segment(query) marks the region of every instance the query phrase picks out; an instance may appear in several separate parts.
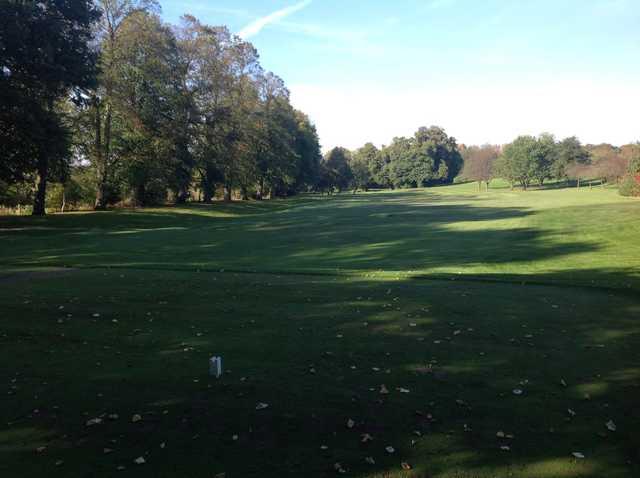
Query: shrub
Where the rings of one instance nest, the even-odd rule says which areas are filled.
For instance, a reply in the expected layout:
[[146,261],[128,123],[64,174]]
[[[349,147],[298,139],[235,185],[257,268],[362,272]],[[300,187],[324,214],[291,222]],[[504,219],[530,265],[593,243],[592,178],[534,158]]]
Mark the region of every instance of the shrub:
[[640,196],[640,174],[635,175],[627,174],[623,179],[620,184],[619,189],[619,193],[624,196]]
[[630,160],[628,174],[623,179],[620,184],[619,191],[622,196],[640,196],[640,157],[637,156]]

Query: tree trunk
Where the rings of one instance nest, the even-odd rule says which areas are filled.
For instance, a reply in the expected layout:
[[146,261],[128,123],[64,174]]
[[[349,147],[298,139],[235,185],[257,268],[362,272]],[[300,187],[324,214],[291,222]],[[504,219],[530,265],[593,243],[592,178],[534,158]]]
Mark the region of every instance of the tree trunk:
[[38,171],[38,180],[36,192],[34,200],[33,210],[32,214],[35,216],[44,216],[46,213],[45,207],[47,179],[48,171],[48,159],[45,152],[40,152],[39,154],[37,167]]
[[241,198],[243,201],[247,201],[249,199],[248,196],[248,191],[246,185],[242,185],[241,188]]
[[223,196],[224,202],[231,202],[232,198],[231,197],[232,190],[231,192],[231,187],[229,184],[225,184],[223,190]]
[[66,200],[66,189],[64,185],[63,184],[62,197],[62,202],[61,209],[61,213],[63,213],[65,212]]
[[186,203],[189,196],[189,192],[182,190],[176,191],[176,195],[175,200],[176,204],[184,204]]
[[214,195],[214,191],[213,189],[210,185],[206,184],[203,184],[202,193],[202,201],[205,203],[211,203]]
[[263,176],[262,178],[261,176],[259,183],[258,191],[256,196],[258,200],[262,200],[264,196],[265,181]]
[[104,209],[106,205],[106,188],[105,173],[102,140],[100,109],[99,100],[94,98],[95,111],[94,126],[95,144],[94,144],[96,163],[97,187],[94,209],[99,210]]

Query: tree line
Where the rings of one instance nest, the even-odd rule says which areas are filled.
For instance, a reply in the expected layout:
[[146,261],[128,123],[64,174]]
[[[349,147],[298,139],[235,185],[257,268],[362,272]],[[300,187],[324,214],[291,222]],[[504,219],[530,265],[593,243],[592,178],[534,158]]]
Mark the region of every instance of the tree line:
[[576,137],[570,137],[557,141],[552,134],[544,133],[538,136],[520,136],[507,145],[460,146],[464,162],[461,179],[477,181],[480,188],[483,183],[488,188],[490,180],[498,177],[507,180],[513,186],[518,185],[527,190],[532,184],[543,185],[546,180],[573,182],[578,187],[586,183],[592,185],[596,182],[602,185],[609,183],[618,185],[622,195],[640,195],[640,143],[629,144],[618,147],[609,144],[589,145],[582,145]]
[[446,134],[445,130],[437,126],[419,128],[412,137],[395,137],[390,144],[378,148],[370,142],[354,151],[339,147],[330,150],[323,158],[318,186],[318,190],[329,192],[349,189],[365,191],[370,188],[412,188],[451,183],[461,170],[463,162],[456,140]]
[[507,145],[459,145],[439,127],[433,126],[429,128],[422,127],[410,138],[400,137],[394,138],[390,145],[378,149],[374,144],[368,143],[353,151],[340,147],[334,148],[325,155],[321,164],[318,189],[327,192],[350,189],[354,191],[372,188],[411,188],[450,183],[454,181],[476,181],[480,190],[484,186],[487,190],[492,179],[501,178],[509,182],[512,187],[519,186],[526,190],[533,185],[541,186],[548,180],[571,182],[579,187],[584,184],[617,184],[624,195],[640,195],[640,143],[629,144],[618,147],[609,144],[583,145],[575,136],[557,140],[552,134],[544,133],[538,136],[520,136]]
[[33,214],[44,214],[47,200],[55,204],[91,203],[96,210],[118,203],[146,205],[193,200],[211,201],[216,195],[226,200],[282,196],[316,187],[320,172],[321,155],[317,133],[308,116],[292,107],[286,86],[278,76],[261,68],[257,50],[222,26],[210,26],[189,15],[183,16],[179,25],[168,25],[159,18],[159,5],[153,0],[51,0],[43,2],[24,0],[4,0],[0,5],[0,156],[0,204],[18,204],[33,199]]

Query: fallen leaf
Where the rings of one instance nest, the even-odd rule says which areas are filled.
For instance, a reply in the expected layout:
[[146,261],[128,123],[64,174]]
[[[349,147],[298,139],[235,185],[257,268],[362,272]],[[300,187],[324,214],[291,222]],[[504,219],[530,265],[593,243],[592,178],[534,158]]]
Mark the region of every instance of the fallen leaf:
[[382,394],[389,394],[389,392],[385,385],[383,383],[380,387],[380,389],[379,393]]
[[411,470],[412,468],[410,464],[406,462],[402,462],[401,465],[402,469],[407,470]]
[[395,449],[391,446],[388,446],[384,449],[388,452],[387,453],[391,454],[395,453]]
[[523,390],[519,389],[515,389],[511,392],[515,395],[519,395],[518,396],[523,394]]
[[372,441],[373,439],[373,438],[369,433],[365,433],[361,435],[361,441],[362,443],[366,443]]
[[134,423],[141,421],[142,419],[141,415],[137,414],[134,414],[132,417],[131,421]]
[[338,473],[342,474],[346,473],[346,470],[342,467],[341,463],[337,462],[334,464],[334,468]]
[[617,426],[615,424],[612,420],[609,420],[605,425],[608,430],[614,432],[617,430]]
[[146,463],[146,461],[144,457],[140,456],[134,460],[134,463],[138,465],[141,465]]
[[376,462],[375,461],[373,457],[368,456],[368,457],[365,458],[365,462],[371,465],[375,465]]
[[579,452],[572,452],[572,454],[575,458],[580,459],[584,459],[585,457],[585,455],[583,453]]
[[347,421],[346,426],[350,429],[354,427],[355,423],[350,417]]
[[102,419],[100,418],[94,418],[92,419],[91,419],[86,422],[86,426],[91,426],[98,425],[102,423]]
[[256,405],[256,410],[262,410],[267,408],[270,406],[266,403],[260,402]]

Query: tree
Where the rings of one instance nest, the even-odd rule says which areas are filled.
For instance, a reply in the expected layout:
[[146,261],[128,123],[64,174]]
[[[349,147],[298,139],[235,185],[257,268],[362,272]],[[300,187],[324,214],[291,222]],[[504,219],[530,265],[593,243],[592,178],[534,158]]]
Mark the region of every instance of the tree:
[[428,128],[424,127],[419,128],[414,137],[415,139],[417,148],[423,152],[432,161],[432,177],[431,181],[438,183],[452,183],[462,168],[463,162],[462,158],[458,150],[455,138],[448,136],[442,127],[432,126]]
[[376,159],[378,152],[377,148],[371,143],[367,143],[352,154],[350,165],[353,175],[353,183],[354,193],[358,189],[362,189],[366,191],[372,179],[372,175],[371,170],[377,166]]
[[633,148],[629,157],[628,170],[621,183],[619,189],[620,194],[626,196],[640,196],[640,148]]
[[315,127],[307,115],[297,109],[294,113],[296,122],[296,130],[294,136],[294,147],[297,157],[297,168],[294,186],[294,190],[297,191],[316,187],[320,171],[320,164],[322,160],[318,135]]
[[395,187],[422,187],[434,184],[451,182],[461,169],[463,161],[454,138],[447,136],[442,128],[433,126],[429,128],[422,127],[410,138],[394,138],[391,144],[381,150],[376,166],[377,175],[385,174],[382,180],[387,180]]
[[557,151],[555,139],[553,135],[549,133],[543,133],[536,139],[536,147],[533,153],[535,157],[535,175],[538,182],[542,187],[544,181],[552,177],[552,166],[557,160]]
[[534,180],[542,185],[545,179],[551,177],[551,168],[556,156],[555,142],[552,135],[543,134],[537,138],[532,136],[521,136],[504,147],[502,155],[496,164],[496,168],[499,175],[513,184],[518,182],[526,190]]
[[462,176],[466,179],[478,182],[478,188],[480,191],[483,181],[488,189],[490,180],[492,179],[494,171],[494,164],[499,155],[499,146],[485,145],[483,146],[473,146],[463,149],[461,153],[464,161]]
[[583,163],[578,162],[574,162],[566,166],[565,171],[566,177],[574,181],[575,179],[577,188],[580,188],[581,184],[581,181],[589,179],[592,177],[592,169],[591,165]]
[[47,181],[54,175],[64,169],[69,158],[68,129],[56,105],[71,91],[91,86],[95,79],[95,54],[89,44],[93,36],[92,26],[99,18],[99,12],[91,0],[52,0],[45,2],[6,0],[0,3],[0,49],[3,53],[0,68],[0,89],[3,93],[0,111],[0,130],[3,136],[15,136],[7,142],[7,159],[10,164],[2,168],[4,176],[23,177],[27,174],[35,174],[37,182],[33,211],[33,215],[44,215]]
[[132,192],[135,203],[141,206],[165,202],[170,173],[174,171],[172,161],[176,156],[177,128],[176,113],[180,111],[179,107],[181,92],[173,75],[180,64],[175,37],[167,26],[163,24],[157,15],[143,11],[138,11],[128,16],[120,26],[117,52],[118,78],[113,84],[114,107],[122,117],[122,130],[119,138],[123,177],[126,185]]
[[353,174],[350,167],[350,162],[351,154],[347,149],[340,147],[335,147],[326,154],[324,158],[323,164],[325,168],[327,177],[328,189],[337,189],[339,192],[349,187],[353,179]]
[[597,145],[593,145],[587,146],[590,154],[592,178],[600,179],[602,185],[608,180],[617,181],[626,172],[627,163],[625,159],[620,155],[620,151],[615,147],[609,144],[604,143]]
[[568,137],[557,143],[555,159],[551,165],[551,176],[556,179],[560,180],[568,178],[568,173],[567,169],[574,164],[588,164],[590,160],[589,152],[583,147],[577,137],[573,136],[574,137]]
[[158,11],[159,7],[155,0],[96,0],[103,13],[96,29],[96,34],[99,44],[99,86],[91,91],[91,105],[90,120],[92,127],[92,142],[89,157],[95,169],[97,186],[94,209],[103,209],[118,196],[114,192],[118,187],[116,183],[116,168],[120,165],[122,157],[121,152],[114,144],[114,139],[123,134],[119,129],[123,124],[123,118],[119,117],[115,104],[117,103],[116,88],[123,66],[121,62],[125,59],[120,51],[121,30],[128,18],[137,13],[146,13]]

